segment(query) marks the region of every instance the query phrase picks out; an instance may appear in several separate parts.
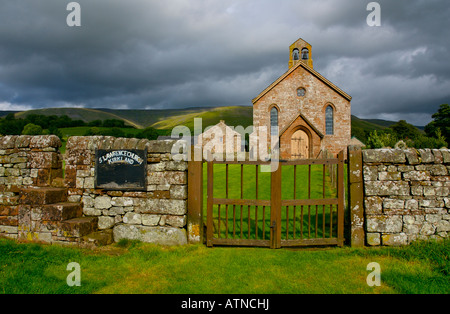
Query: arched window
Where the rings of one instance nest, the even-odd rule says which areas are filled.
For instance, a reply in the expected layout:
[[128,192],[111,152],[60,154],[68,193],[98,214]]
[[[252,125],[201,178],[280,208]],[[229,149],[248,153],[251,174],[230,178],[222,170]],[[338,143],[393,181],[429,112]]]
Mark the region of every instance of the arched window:
[[293,51],[293,60],[296,61],[294,60],[298,60],[300,59],[299,52],[299,51],[296,47]]
[[309,50],[307,48],[303,48],[302,51],[302,60],[308,60],[309,58]]
[[326,107],[325,114],[326,130],[326,134],[329,135],[333,135],[334,133],[334,111],[332,106],[330,105]]
[[278,135],[278,110],[275,106],[271,108],[270,115],[270,129],[271,135]]

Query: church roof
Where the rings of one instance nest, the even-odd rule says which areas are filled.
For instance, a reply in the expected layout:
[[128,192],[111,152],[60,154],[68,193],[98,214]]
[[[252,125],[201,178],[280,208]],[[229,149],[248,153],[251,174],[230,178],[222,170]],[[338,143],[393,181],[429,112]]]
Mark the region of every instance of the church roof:
[[275,81],[270,85],[255,98],[252,101],[253,105],[254,104],[262,97],[282,81],[290,74],[297,69],[297,68],[302,67],[320,80],[338,93],[349,101],[353,98],[323,76],[321,74],[310,67],[303,62],[299,62],[294,66],[292,67]]

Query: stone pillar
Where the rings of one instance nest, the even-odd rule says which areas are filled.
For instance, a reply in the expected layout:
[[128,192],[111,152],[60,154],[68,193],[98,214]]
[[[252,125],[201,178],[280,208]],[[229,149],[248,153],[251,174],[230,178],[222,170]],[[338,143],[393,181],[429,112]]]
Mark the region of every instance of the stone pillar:
[[188,163],[188,196],[187,229],[188,243],[203,243],[203,160],[195,161],[191,153],[191,159]]
[[362,155],[361,148],[356,146],[348,146],[348,173],[349,195],[351,234],[350,242],[352,247],[363,247],[365,242],[364,221],[364,195],[363,178]]

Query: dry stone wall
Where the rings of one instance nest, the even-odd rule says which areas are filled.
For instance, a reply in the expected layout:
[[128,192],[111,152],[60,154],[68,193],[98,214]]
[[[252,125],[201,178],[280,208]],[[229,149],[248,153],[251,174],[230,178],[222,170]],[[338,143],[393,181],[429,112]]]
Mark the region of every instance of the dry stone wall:
[[[17,136],[0,136],[0,235],[18,239],[22,238],[28,239],[40,229],[40,223],[35,221],[41,220],[38,207],[32,212],[29,203],[36,201],[31,199],[30,194],[23,192],[30,188],[49,188],[53,185],[62,183],[62,157],[58,150],[62,143],[57,136]],[[53,236],[49,233],[42,236],[48,240]],[[36,232],[30,233],[31,228]],[[41,202],[46,200],[35,200]]]
[[[67,143],[66,150],[65,183],[68,188],[68,201],[73,202],[82,202],[84,215],[98,217],[98,230],[112,229],[115,242],[124,239],[130,239],[167,245],[178,245],[187,243],[186,229],[187,217],[187,161],[173,161],[171,151],[175,141],[151,141],[144,139],[131,139],[100,136],[92,137],[70,137]],[[95,189],[95,149],[132,149],[147,150],[146,191],[127,191]]]
[[366,240],[368,245],[405,245],[417,240],[437,239],[448,238],[450,231],[450,200],[449,196],[450,188],[450,151],[446,149],[408,149],[404,150],[396,149],[379,149],[375,150],[363,150],[362,155],[363,162],[364,196]]

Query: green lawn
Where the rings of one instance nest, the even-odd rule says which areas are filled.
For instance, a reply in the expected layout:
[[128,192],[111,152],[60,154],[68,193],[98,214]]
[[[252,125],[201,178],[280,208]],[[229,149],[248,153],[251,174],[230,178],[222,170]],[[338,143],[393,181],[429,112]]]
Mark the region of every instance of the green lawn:
[[[270,206],[265,207],[229,205],[215,205],[213,208],[214,232],[217,238],[220,232],[220,238],[270,239]],[[214,198],[270,200],[271,186],[271,173],[262,171],[262,166],[242,165],[242,198],[241,194],[241,165],[228,165],[228,197],[226,197],[226,166],[222,164],[214,164]],[[305,238],[311,238],[336,237],[337,228],[335,224],[337,220],[337,210],[335,205],[332,209],[332,217],[330,218],[330,206],[289,206],[288,208],[282,207],[281,217],[282,239]],[[331,183],[329,172],[321,165],[304,166],[295,166],[296,176],[296,181],[294,186],[294,166],[282,166],[282,200],[297,199],[310,199],[337,198],[336,185]],[[205,163],[203,167],[204,175],[204,218],[206,223],[207,195],[207,168]],[[256,197],[256,178],[258,174],[258,197]],[[330,234],[330,219],[332,224],[332,234]]]
[[[274,250],[258,248],[207,248],[202,245],[188,245],[180,247],[165,247],[126,241],[110,246],[93,250],[65,247],[54,245],[20,244],[10,240],[0,239],[0,293],[16,294],[39,293],[81,293],[86,294],[99,293],[208,294],[212,293],[239,294],[253,293],[257,294],[352,293],[415,293],[450,293],[448,260],[450,253],[449,241],[437,243],[418,243],[406,248],[367,248],[363,249],[333,248],[314,250],[292,250],[284,249]],[[65,281],[71,271],[67,271],[67,265],[72,262],[80,263],[81,270],[81,287],[69,287]],[[378,262],[381,268],[381,286],[369,287],[366,282],[368,274],[367,265],[372,262]]]

